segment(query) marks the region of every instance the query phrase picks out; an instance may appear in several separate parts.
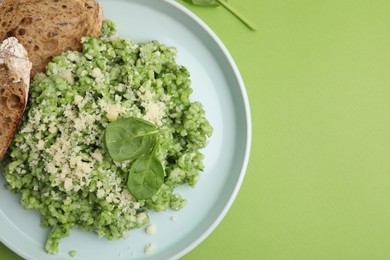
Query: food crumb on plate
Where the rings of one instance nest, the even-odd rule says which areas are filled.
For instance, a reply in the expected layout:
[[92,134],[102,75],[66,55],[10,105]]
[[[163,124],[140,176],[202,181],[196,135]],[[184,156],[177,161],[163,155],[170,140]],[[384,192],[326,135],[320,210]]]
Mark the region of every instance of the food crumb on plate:
[[176,220],[176,215],[172,215],[170,218],[172,222],[175,222]]
[[156,226],[153,224],[151,224],[147,226],[145,230],[146,232],[146,233],[150,234],[154,234],[156,231]]
[[150,243],[149,244],[145,246],[144,250],[145,254],[149,254],[153,252],[156,246],[154,245],[156,244]]
[[75,257],[77,252],[75,250],[71,250],[70,252],[69,250],[69,256],[74,257]]

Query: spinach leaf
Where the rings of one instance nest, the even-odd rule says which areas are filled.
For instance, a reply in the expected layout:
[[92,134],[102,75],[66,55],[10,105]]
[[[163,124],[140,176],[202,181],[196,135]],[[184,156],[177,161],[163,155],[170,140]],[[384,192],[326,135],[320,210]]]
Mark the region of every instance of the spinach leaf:
[[235,9],[229,4],[224,0],[183,0],[186,2],[190,3],[194,5],[205,6],[216,6],[220,5],[227,9],[230,12],[235,16],[242,22],[250,29],[255,31],[256,30],[257,30],[256,26],[253,24],[242,15]]
[[132,118],[121,118],[112,122],[106,127],[104,135],[104,142],[109,154],[113,160],[119,162],[127,160],[134,160],[133,164],[131,165],[127,183],[128,189],[133,196],[139,200],[147,199],[153,196],[160,188],[164,180],[164,170],[161,162],[154,154],[153,149],[156,144],[158,129],[151,123],[142,119]]
[[106,127],[104,135],[104,143],[110,156],[111,156],[114,161],[121,162],[127,160],[133,160],[151,153],[155,145],[158,132],[158,129],[151,123],[142,119],[132,118],[121,118],[113,122],[112,122]]
[[133,196],[138,200],[142,200],[150,198],[158,191],[163,183],[164,179],[164,170],[161,162],[157,159],[155,155],[151,154],[151,155],[139,158],[135,161],[131,167],[127,183],[128,189]]

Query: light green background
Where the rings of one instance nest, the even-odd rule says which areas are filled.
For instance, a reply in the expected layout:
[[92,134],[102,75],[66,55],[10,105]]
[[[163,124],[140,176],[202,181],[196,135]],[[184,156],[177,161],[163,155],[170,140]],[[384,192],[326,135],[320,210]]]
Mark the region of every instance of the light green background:
[[[182,259],[188,260],[207,259],[352,259],[390,259],[390,0],[229,0],[229,3],[257,25],[259,31],[251,32],[223,8],[206,8],[187,6],[212,28],[229,49],[243,76],[251,105],[253,125],[253,138],[251,158],[244,182],[237,198],[224,220],[208,238]],[[0,260],[20,259],[0,244]]]

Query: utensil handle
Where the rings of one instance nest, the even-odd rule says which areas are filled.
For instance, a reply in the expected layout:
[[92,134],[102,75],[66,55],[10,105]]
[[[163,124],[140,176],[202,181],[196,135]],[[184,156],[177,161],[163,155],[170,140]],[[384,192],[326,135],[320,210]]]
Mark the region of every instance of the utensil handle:
[[223,0],[217,0],[218,3],[224,7],[234,15],[250,29],[254,31],[257,30],[256,26],[244,17],[236,10],[225,1]]

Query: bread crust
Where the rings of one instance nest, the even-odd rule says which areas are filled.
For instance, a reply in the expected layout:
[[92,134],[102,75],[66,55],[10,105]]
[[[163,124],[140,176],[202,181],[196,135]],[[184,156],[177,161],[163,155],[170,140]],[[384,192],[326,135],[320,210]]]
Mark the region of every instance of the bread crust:
[[12,36],[17,38],[21,44],[25,47],[29,55],[29,59],[33,63],[33,67],[31,71],[31,78],[37,73],[43,72],[53,57],[65,51],[72,50],[78,51],[82,50],[81,39],[84,36],[92,36],[99,37],[103,18],[102,7],[94,0],[4,0],[0,5],[0,41]]

